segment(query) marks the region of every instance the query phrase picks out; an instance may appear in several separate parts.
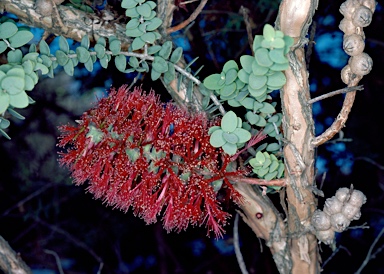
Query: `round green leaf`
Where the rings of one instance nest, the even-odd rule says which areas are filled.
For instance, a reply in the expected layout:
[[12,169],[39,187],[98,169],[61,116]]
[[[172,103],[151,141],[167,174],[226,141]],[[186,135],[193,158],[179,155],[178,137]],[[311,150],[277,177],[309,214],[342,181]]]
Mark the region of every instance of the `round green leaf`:
[[280,72],[274,72],[272,75],[268,76],[268,78],[267,85],[270,86],[275,87],[279,87],[281,88],[286,82],[286,78],[283,72],[278,71]]
[[140,37],[136,37],[133,41],[131,45],[133,51],[143,48],[145,44],[145,40],[144,42]]
[[10,97],[8,93],[4,92],[0,92],[0,114],[4,113],[7,109],[9,105],[10,99]]
[[237,125],[237,118],[236,114],[232,111],[228,111],[223,117],[221,121],[221,127],[223,131],[228,132],[232,132],[236,129]]
[[72,62],[67,62],[63,67],[65,72],[70,76],[73,76],[74,72],[74,66]]
[[255,53],[257,49],[261,47],[261,44],[264,39],[265,38],[261,35],[256,35],[254,39],[253,46],[253,50]]
[[267,76],[257,76],[253,74],[250,74],[249,79],[249,85],[252,89],[257,90],[262,88],[266,84],[268,79]]
[[161,46],[159,45],[154,45],[149,47],[148,48],[148,54],[151,55],[152,55],[160,51],[161,50]]
[[151,7],[152,11],[157,5],[156,3],[152,1],[140,0],[135,0],[138,1],[145,2]]
[[136,29],[138,28],[138,26],[140,23],[139,19],[135,18],[131,19],[126,25],[126,28],[127,30]]
[[266,122],[265,118],[264,118],[261,116],[259,116],[260,118],[258,122],[257,121],[256,126],[263,127],[265,127],[267,123]]
[[238,72],[238,77],[243,83],[248,84],[249,82],[249,77],[250,73],[247,73],[245,69],[240,69]]
[[227,101],[228,104],[233,107],[238,107],[242,105],[235,99],[231,99]]
[[48,67],[51,67],[52,66],[52,62],[51,58],[46,55],[41,55],[41,59],[43,60],[43,64]]
[[34,70],[36,70],[34,71],[40,70],[43,75],[47,74],[49,71],[48,67],[47,67],[41,63],[36,63]]
[[228,143],[225,143],[222,147],[224,151],[225,152],[229,155],[231,156],[236,154],[237,150],[237,146],[236,144],[232,144],[227,142]]
[[87,34],[83,36],[81,42],[81,46],[88,50],[90,45],[90,42],[89,37]]
[[138,57],[132,56],[129,58],[129,62],[128,62],[131,67],[135,68],[139,67],[139,62],[137,58]]
[[24,92],[25,84],[24,75],[23,77],[11,76],[7,76],[2,79],[1,84],[2,89],[4,89],[11,95],[17,94],[22,92],[23,90]]
[[220,95],[225,97],[231,96],[236,90],[236,84],[234,83],[230,83],[232,84],[226,85],[220,90]]
[[84,63],[85,68],[90,72],[94,71],[93,70],[93,62],[91,58],[89,59],[88,60],[88,61]]
[[223,137],[223,133],[224,133],[222,129],[218,129],[214,131],[210,137],[210,144],[214,147],[219,147],[223,146],[226,142],[226,141]]
[[113,55],[116,55],[120,53],[121,49],[121,44],[120,40],[116,39],[112,41],[111,40],[109,47],[112,52]]
[[10,121],[4,118],[0,117],[0,127],[1,129],[5,129],[9,127],[10,123]]
[[57,59],[58,64],[62,66],[63,66],[68,63],[69,59],[67,55],[64,51],[60,50],[57,50],[55,54],[55,55]]
[[267,90],[267,86],[263,86],[262,88],[258,89],[254,90],[256,89],[251,88],[251,86],[248,86],[249,93],[255,98],[256,98],[265,94],[266,94]]
[[141,5],[136,7],[137,12],[141,15],[145,17],[149,17],[151,14],[152,9],[151,8],[147,3],[145,3]]
[[247,90],[239,92],[235,99],[236,100],[240,102],[241,101],[246,98],[247,95],[248,97],[249,92],[250,91]]
[[103,55],[105,56],[99,59],[100,64],[103,68],[107,68],[108,66],[108,61],[109,63],[108,56],[109,55]]
[[152,43],[150,44],[154,43],[154,42],[156,38],[155,34],[152,32],[146,32],[148,33],[144,33],[141,37],[140,35],[140,38],[147,43]]
[[270,104],[266,102],[263,102],[263,107],[258,110],[262,113],[269,114],[275,113],[274,112],[276,111],[274,107]]
[[227,142],[232,143],[230,144],[235,144],[239,142],[239,137],[235,134],[233,133],[223,132],[222,136],[226,141]]
[[235,129],[233,133],[238,137],[238,143],[244,143],[250,140],[251,138],[251,133],[247,130],[239,127]]
[[284,164],[283,163],[279,163],[277,178],[281,178],[283,175],[285,168]]
[[225,85],[229,85],[234,82],[237,78],[237,70],[233,68],[228,70],[227,71],[225,75]]
[[220,81],[223,80],[221,75],[219,74],[213,74],[204,79],[203,83],[206,88],[212,90],[217,90],[221,89],[224,85],[224,83],[220,85],[219,84]]
[[94,50],[95,48],[97,58],[101,59],[102,58],[104,57],[106,50],[104,46],[100,44],[96,44],[94,47]]
[[246,97],[246,98],[241,101],[240,100],[241,106],[242,104],[245,108],[249,109],[253,109],[253,105],[255,100],[249,97]]
[[163,73],[167,71],[168,70],[168,66],[167,61],[165,61],[162,57],[156,56],[155,55],[152,65],[153,69],[160,73]]
[[265,48],[259,48],[255,53],[255,58],[259,65],[265,67],[269,67],[273,65],[273,63],[269,56],[269,50]]
[[226,73],[230,70],[233,69],[237,70],[236,71],[238,70],[238,66],[236,62],[232,60],[230,60],[226,62],[223,67],[223,72]]
[[288,69],[289,65],[289,63],[287,62],[283,64],[274,63],[269,69],[273,71],[283,71]]
[[170,62],[171,62],[175,64],[180,60],[182,55],[183,51],[182,47],[177,47],[172,53],[170,58]]
[[23,68],[23,67],[18,65],[18,66],[11,68],[13,69],[8,70],[7,75],[8,76],[14,76],[18,77],[23,78],[25,74],[25,72]]
[[79,62],[83,63],[87,62],[90,57],[90,55],[89,51],[85,48],[81,46],[77,47],[76,50],[77,57],[79,61]]
[[126,69],[126,63],[127,65],[126,57],[124,55],[120,54],[115,57],[115,65],[118,70],[122,72]]
[[0,25],[0,39],[6,39],[11,37],[17,33],[18,29],[18,28],[15,23],[11,22],[5,22],[1,24]]
[[252,65],[252,73],[257,76],[261,76],[266,75],[269,70],[269,67],[264,67],[259,65],[255,59],[254,58]]
[[274,28],[270,25],[269,24],[265,24],[263,30],[263,35],[265,40],[270,41],[275,38],[275,32]]
[[288,60],[284,55],[284,50],[282,49],[274,49],[269,51],[269,56],[272,61],[279,64],[284,64],[288,62]]
[[258,151],[255,156],[256,161],[261,164],[263,164],[266,160],[265,155],[260,151]]
[[0,41],[0,54],[4,52],[7,48],[7,44],[3,41]]
[[254,125],[259,121],[260,117],[260,116],[250,111],[248,111],[245,116],[245,117],[248,121],[250,124]]
[[[280,145],[277,143],[272,143],[268,145],[266,149],[267,151],[272,152],[278,151],[280,149]],[[274,171],[273,169],[272,171]],[[276,168],[277,170],[277,167]],[[271,173],[271,170],[270,171]]]
[[294,39],[292,37],[288,36],[284,36],[283,38],[285,43],[284,52],[284,54],[286,54],[290,51],[290,47],[294,44]]
[[7,57],[8,63],[15,63],[20,64],[22,62],[22,58],[23,54],[22,54],[21,50],[17,49],[15,50],[10,51],[7,53]]
[[60,36],[59,39],[59,46],[60,50],[64,52],[65,53],[69,53],[69,45],[66,39],[67,38],[65,38],[62,36]]
[[169,57],[171,53],[172,49],[172,42],[170,41],[166,41],[162,46],[161,50],[159,51],[159,55],[165,59],[167,60]]
[[152,81],[154,81],[160,78],[161,74],[161,73],[153,69],[151,71],[151,77]]
[[275,48],[282,49],[284,48],[285,44],[284,40],[281,38],[274,38],[271,42],[271,47]]
[[278,172],[276,171],[271,172],[269,171],[270,169],[268,170],[268,174],[265,175],[264,179],[268,181],[273,180],[275,177],[276,179],[276,176]]
[[22,91],[22,92],[12,95],[10,95],[10,102],[9,100],[10,105],[16,108],[24,108],[28,106],[29,102],[28,97],[25,91]]
[[240,57],[240,62],[243,69],[249,74],[252,72],[252,64],[255,60],[256,59],[252,56],[248,55],[244,55]]
[[152,10],[151,11],[151,12],[149,16],[143,16],[143,18],[146,22],[147,21],[154,19],[156,16],[156,12]]
[[25,75],[25,90],[27,90],[29,91],[33,90],[34,86],[35,86],[34,81],[31,76],[27,75]]
[[238,78],[237,78],[235,82],[236,84],[236,88],[237,90],[241,90],[245,87],[245,83],[243,82]]
[[150,22],[149,23],[146,27],[146,30],[149,31],[153,31],[157,29],[162,23],[162,20],[159,18],[156,17],[146,22]]
[[126,8],[125,15],[128,17],[135,18],[140,16],[141,15],[137,12],[137,8],[135,7],[127,9]]

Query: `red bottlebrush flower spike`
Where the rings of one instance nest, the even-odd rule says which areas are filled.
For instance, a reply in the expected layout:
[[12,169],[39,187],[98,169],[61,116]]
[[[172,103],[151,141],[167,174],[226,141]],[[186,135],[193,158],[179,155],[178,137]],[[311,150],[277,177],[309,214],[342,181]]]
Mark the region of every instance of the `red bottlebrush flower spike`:
[[129,92],[125,85],[116,90],[112,89],[108,97],[100,100],[96,107],[83,114],[77,126],[64,125],[59,128],[62,134],[59,138],[59,147],[68,147],[67,152],[61,153],[60,164],[68,166],[76,184],[90,183],[87,190],[110,205],[125,211],[132,207],[135,215],[139,215],[148,223],[156,222],[158,216],[164,208],[163,224],[166,229],[180,231],[186,229],[189,224],[196,225],[206,224],[209,231],[213,230],[217,238],[221,236],[229,214],[223,211],[217,199],[218,190],[224,189],[228,197],[239,203],[241,197],[226,177],[244,174],[244,171],[237,170],[229,171],[230,159],[228,155],[210,145],[208,131],[212,125],[203,114],[191,115],[171,104],[163,105],[152,91],[148,95],[139,88],[135,88],[133,92]]

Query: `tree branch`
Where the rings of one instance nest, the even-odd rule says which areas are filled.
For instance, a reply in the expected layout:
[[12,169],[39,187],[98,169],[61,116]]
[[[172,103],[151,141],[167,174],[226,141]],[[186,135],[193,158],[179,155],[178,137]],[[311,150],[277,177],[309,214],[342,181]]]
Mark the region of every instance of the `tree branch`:
[[[92,13],[87,13],[69,6],[59,5],[55,6],[54,11],[54,16],[43,16],[37,13],[35,9],[35,1],[31,0],[2,0],[0,8],[17,16],[21,21],[27,25],[47,30],[47,31],[56,35],[61,35],[79,42],[84,35],[88,34],[91,42],[95,42],[100,37],[109,37],[113,35],[117,37],[122,43],[123,48],[127,48],[131,41],[125,34],[125,26],[120,24],[109,22],[104,23],[105,21],[100,17]],[[60,22],[60,19],[62,23],[55,24],[55,22]]]
[[33,274],[32,273],[31,269],[27,266],[21,258],[20,255],[15,252],[4,238],[0,236],[0,269],[5,273],[29,274]]
[[328,93],[317,97],[312,99],[308,101],[308,104],[312,104],[318,101],[323,100],[327,98],[329,98],[336,95],[350,92],[355,91],[362,90],[364,89],[363,85],[358,85],[360,86],[352,87],[348,87],[331,92]]
[[[320,135],[315,138],[314,139],[311,143],[312,147],[316,147],[324,143],[329,140],[343,128],[347,120],[355,99],[356,93],[356,91],[352,91],[347,93],[344,99],[343,105],[336,119],[330,127],[324,132]],[[357,77],[347,86],[350,87],[355,87],[361,79],[361,77]]]
[[184,28],[185,27],[197,18],[198,14],[199,15],[206,4],[208,0],[202,0],[198,6],[188,19],[177,25],[168,29],[167,28],[167,33],[169,34],[177,31]]

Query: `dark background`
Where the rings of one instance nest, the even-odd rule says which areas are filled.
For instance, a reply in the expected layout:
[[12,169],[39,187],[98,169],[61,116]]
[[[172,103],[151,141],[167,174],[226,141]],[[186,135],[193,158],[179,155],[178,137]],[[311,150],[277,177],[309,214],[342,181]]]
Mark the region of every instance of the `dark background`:
[[[23,121],[14,119],[8,131],[11,142],[0,136],[0,233],[33,269],[38,274],[58,273],[55,258],[51,253],[55,252],[59,257],[65,273],[97,273],[101,261],[104,265],[101,273],[240,273],[233,249],[233,219],[226,228],[226,236],[219,240],[207,237],[205,228],[190,228],[185,232],[167,234],[160,222],[154,225],[145,225],[144,221],[133,216],[132,212],[124,213],[105,206],[86,192],[86,186],[76,187],[72,183],[67,170],[58,165],[56,141],[58,134],[57,126],[74,121],[112,86],[118,87],[123,84],[130,83],[135,75],[123,75],[111,66],[108,70],[98,69],[90,73],[80,66],[76,70],[75,77],[70,77],[58,69],[54,79],[42,78],[34,90],[28,93],[37,103],[19,111],[27,118]],[[384,60],[383,3],[379,3],[371,25],[364,29],[367,38],[365,51],[374,59],[373,71],[360,82],[364,85],[364,91],[359,91],[350,116],[343,131],[345,140],[341,142],[330,142],[318,148],[318,182],[327,197],[332,196],[339,187],[348,187],[352,184],[367,195],[368,201],[362,208],[362,218],[351,224],[357,226],[368,224],[369,229],[356,228],[337,235],[337,244],[339,251],[324,267],[323,273],[354,273],[362,263],[372,243],[384,226],[384,146],[382,138],[384,93]],[[221,1],[213,0],[208,2],[203,12],[189,28],[173,35],[174,42],[184,47],[187,61],[200,56],[193,69],[205,65],[199,75],[201,79],[214,72],[219,72],[226,61],[232,59],[238,62],[241,55],[250,53],[243,17],[238,13],[241,5],[249,8],[253,35],[260,34],[265,23],[273,24],[277,14],[278,1]],[[341,1],[321,1],[314,19],[316,35],[313,43],[314,49],[309,61],[312,98],[345,87],[340,78],[340,71],[348,59],[342,51],[342,32],[337,28],[342,16],[338,11]],[[241,247],[245,262],[250,273],[278,273],[268,249],[241,220],[239,224]],[[315,104],[313,109],[316,123],[316,133],[320,133],[330,125],[339,112],[343,99],[342,94]],[[366,266],[362,273],[384,273],[383,252],[379,254]],[[151,82],[148,76],[137,81],[147,90],[153,88],[166,100],[170,99],[160,82]],[[183,22],[195,8],[199,2],[180,7],[175,13],[174,24]],[[321,245],[321,254],[324,262],[332,253],[329,247]],[[35,42],[39,41],[42,30],[33,30],[36,35]],[[380,239],[374,250],[384,245],[384,239]],[[118,5],[113,1],[108,1],[109,6]],[[319,198],[319,205],[324,204],[324,198]],[[235,213],[233,205],[228,211]]]

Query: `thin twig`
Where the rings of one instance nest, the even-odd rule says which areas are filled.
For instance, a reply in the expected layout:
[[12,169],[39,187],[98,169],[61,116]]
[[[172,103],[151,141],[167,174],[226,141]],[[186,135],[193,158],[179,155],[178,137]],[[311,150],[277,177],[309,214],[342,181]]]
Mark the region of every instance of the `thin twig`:
[[348,250],[348,249],[341,245],[340,246],[336,248],[334,252],[325,260],[321,268],[324,269],[325,265],[331,261],[336,254],[341,250],[339,249],[343,249],[346,250],[349,255],[351,255]]
[[[372,252],[373,250],[378,241],[384,233],[384,228],[382,228],[382,229],[378,235],[375,239],[370,247],[366,257],[359,269],[354,273],[357,274],[361,273],[361,272],[368,263],[368,262],[376,257],[377,253],[376,251],[373,255]],[[381,249],[380,247],[379,249]]]
[[48,223],[44,221],[37,217],[34,217],[34,220],[38,223],[52,230],[53,231],[63,235],[74,244],[79,247],[87,251],[95,260],[99,262],[100,265],[98,273],[100,273],[103,266],[103,260],[92,249],[82,241],[79,239],[71,235],[71,234],[64,230],[54,225]]
[[58,269],[60,274],[64,274],[64,273],[61,263],[60,259],[57,253],[53,251],[46,249],[42,250],[46,253],[54,256]]
[[167,33],[169,34],[177,31],[184,28],[185,27],[193,21],[195,20],[202,10],[206,4],[208,0],[202,0],[198,6],[188,19],[177,25],[168,29],[167,28]]
[[358,160],[362,160],[367,162],[375,166],[381,170],[384,170],[384,166],[383,166],[379,164],[373,160],[367,157],[357,157],[356,156],[355,161]]
[[243,16],[245,25],[246,27],[248,39],[249,45],[253,56],[254,53],[253,50],[253,39],[252,28],[249,19],[249,9],[248,9],[243,6],[240,7],[240,12]]
[[317,97],[312,99],[308,101],[308,104],[312,104],[318,101],[340,94],[342,94],[350,92],[359,90],[359,91],[364,89],[363,85],[358,85],[360,86],[352,87],[348,87],[331,92]]
[[238,226],[239,218],[239,214],[237,213],[235,217],[234,224],[233,232],[234,238],[234,248],[237,260],[238,263],[241,270],[242,274],[248,274],[248,273],[242,254],[240,248],[239,239]]
[[3,212],[2,217],[6,216],[7,215],[13,210],[16,208],[22,207],[25,203],[37,196],[38,196],[45,191],[51,187],[52,187],[57,184],[55,183],[50,183],[52,184],[47,184],[40,188],[36,191],[32,193],[23,199],[19,201],[14,205],[9,208]]
[[[313,139],[311,143],[312,147],[317,147],[331,139],[336,134],[342,129],[345,124],[347,120],[355,99],[356,95],[356,91],[351,91],[353,92],[348,92],[345,96],[342,107],[337,117],[330,127],[320,135]],[[356,76],[350,80],[350,84],[349,82],[348,87],[352,87],[356,86],[362,78],[362,76]]]
[[238,183],[243,183],[253,185],[272,186],[279,186],[281,187],[286,185],[286,180],[285,178],[270,180],[270,181],[262,179],[252,178],[241,176],[227,176],[226,178],[231,181]]

